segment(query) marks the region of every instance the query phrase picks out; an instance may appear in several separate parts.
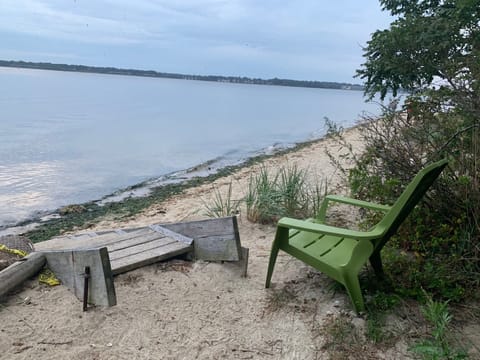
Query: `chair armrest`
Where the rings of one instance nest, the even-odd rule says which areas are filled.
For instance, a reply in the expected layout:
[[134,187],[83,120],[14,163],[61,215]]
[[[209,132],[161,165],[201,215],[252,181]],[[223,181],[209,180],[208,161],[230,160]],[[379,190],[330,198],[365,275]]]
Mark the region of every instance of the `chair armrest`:
[[374,210],[388,212],[391,208],[391,206],[379,204],[374,203],[356,199],[346,197],[337,195],[329,195],[325,198],[331,201],[338,202],[369,209]]
[[321,222],[325,222],[326,212],[330,201],[331,202],[336,202],[350,205],[369,209],[371,210],[387,212],[391,209],[391,206],[378,204],[361,200],[346,197],[337,195],[329,195],[324,198],[318,214],[318,218]]
[[327,235],[339,236],[349,238],[360,240],[366,240],[375,239],[381,236],[381,230],[376,228],[375,230],[368,231],[366,232],[341,228],[333,226],[301,220],[290,218],[283,217],[278,221],[278,226],[290,229],[294,229],[298,230]]

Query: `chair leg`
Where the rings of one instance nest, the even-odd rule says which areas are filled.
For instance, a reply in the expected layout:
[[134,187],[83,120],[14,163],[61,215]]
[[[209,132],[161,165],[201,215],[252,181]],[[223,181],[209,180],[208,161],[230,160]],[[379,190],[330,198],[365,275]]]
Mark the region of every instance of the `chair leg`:
[[268,288],[270,287],[271,279],[276,261],[277,256],[279,251],[279,248],[275,246],[273,246],[270,255],[269,262],[266,280],[265,287]]
[[358,276],[357,274],[346,274],[345,279],[344,277],[345,283],[345,288],[346,288],[353,305],[357,313],[365,311],[365,307],[363,297],[360,286]]
[[269,260],[269,263],[268,267],[266,280],[265,287],[268,288],[270,287],[271,279],[276,261],[277,257],[280,247],[280,243],[281,239],[286,238],[288,241],[288,237],[289,231],[287,228],[277,227],[275,238],[273,242]]
[[378,279],[384,279],[384,274],[382,262],[380,252],[374,252],[370,257],[370,262]]

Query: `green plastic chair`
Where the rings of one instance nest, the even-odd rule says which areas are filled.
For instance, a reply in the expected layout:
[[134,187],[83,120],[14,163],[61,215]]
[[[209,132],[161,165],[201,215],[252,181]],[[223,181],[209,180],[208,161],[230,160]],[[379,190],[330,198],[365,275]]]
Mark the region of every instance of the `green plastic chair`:
[[[272,276],[278,252],[282,250],[329,276],[344,285],[357,312],[365,311],[365,308],[358,277],[360,269],[369,260],[376,274],[380,279],[384,276],[380,252],[385,244],[420,200],[448,163],[447,160],[441,160],[426,167],[418,173],[392,206],[381,205],[359,200],[338,196],[331,195],[326,197],[323,202],[317,219],[301,220],[289,218],[283,218],[279,220],[275,237],[272,246],[266,280],[266,289],[270,286]],[[384,212],[384,217],[372,228],[368,231],[359,231],[340,228],[324,224],[327,209],[330,202],[337,202]]]

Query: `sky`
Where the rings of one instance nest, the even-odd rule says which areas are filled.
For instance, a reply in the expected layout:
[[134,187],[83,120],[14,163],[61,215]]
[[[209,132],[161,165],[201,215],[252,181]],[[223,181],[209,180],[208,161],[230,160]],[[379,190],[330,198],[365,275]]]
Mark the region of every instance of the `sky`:
[[131,68],[164,72],[205,75],[244,76],[255,78],[279,78],[360,83],[352,77],[363,62],[363,48],[375,30],[387,28],[392,20],[388,13],[382,12],[378,0],[4,0],[0,0],[0,59]]

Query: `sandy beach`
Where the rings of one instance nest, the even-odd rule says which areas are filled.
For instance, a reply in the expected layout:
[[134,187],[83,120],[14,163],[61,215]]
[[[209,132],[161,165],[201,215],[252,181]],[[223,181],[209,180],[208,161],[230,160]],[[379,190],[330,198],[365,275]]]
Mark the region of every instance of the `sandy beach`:
[[[238,219],[241,244],[250,250],[248,276],[243,278],[235,264],[198,261],[194,262],[176,259],[140,268],[114,277],[118,305],[109,308],[93,307],[83,313],[81,302],[64,286],[49,287],[38,283],[37,279],[30,280],[8,297],[0,307],[0,359],[229,359],[410,359],[406,334],[413,336],[407,324],[417,314],[391,319],[392,335],[388,347],[376,345],[364,337],[366,321],[354,313],[347,295],[324,275],[285,254],[280,254],[273,278],[272,289],[264,289],[269,252],[275,230],[274,226],[251,223],[246,218],[246,211],[243,204]],[[205,204],[213,198],[215,191],[225,192],[232,183],[233,199],[244,198],[250,175],[258,170],[262,163],[238,171],[230,176],[187,190],[182,194],[149,208],[126,222],[106,218],[90,231],[142,226],[151,224],[201,219],[205,218]],[[325,153],[326,147],[348,167],[336,144],[331,139],[325,139],[293,152],[265,160],[263,165],[275,169],[288,164],[307,169],[314,175],[310,181],[328,180],[328,193],[340,193],[346,191],[341,177]],[[332,340],[332,336],[340,336],[331,325],[338,323],[338,319],[343,319],[351,325],[358,342],[349,354],[339,350],[337,342]],[[480,344],[478,325],[466,323],[462,330],[471,341]],[[361,150],[358,129],[350,129],[344,136],[357,152]]]

